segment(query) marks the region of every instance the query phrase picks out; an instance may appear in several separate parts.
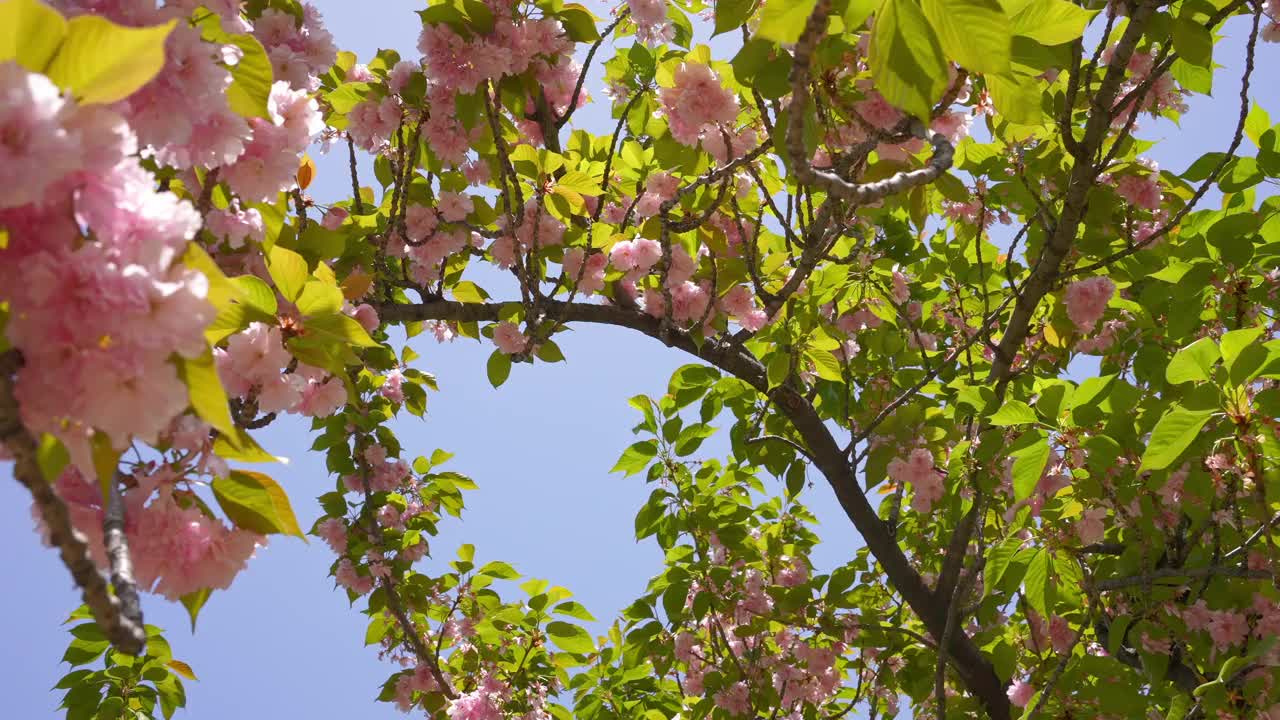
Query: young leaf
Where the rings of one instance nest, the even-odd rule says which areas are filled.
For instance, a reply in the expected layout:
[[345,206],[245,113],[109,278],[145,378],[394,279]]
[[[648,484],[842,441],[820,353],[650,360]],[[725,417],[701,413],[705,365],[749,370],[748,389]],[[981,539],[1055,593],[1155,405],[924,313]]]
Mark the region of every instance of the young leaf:
[[178,366],[180,378],[187,386],[192,409],[213,428],[224,434],[234,434],[235,427],[231,417],[228,399],[217,371],[212,352],[207,349],[200,357],[193,359],[179,358]]
[[1171,359],[1166,368],[1165,376],[1167,383],[1176,384],[1191,381],[1206,381],[1210,379],[1213,366],[1220,357],[1219,348],[1212,338],[1203,338],[1177,351]]
[[1022,438],[1033,440],[1030,444],[1011,454],[1014,459],[1012,471],[1015,500],[1023,500],[1031,495],[1043,474],[1050,456],[1050,450],[1046,434],[1039,430],[1032,430]]
[[581,627],[560,621],[553,621],[547,625],[546,630],[548,635],[557,646],[568,652],[576,654],[586,654],[595,651],[595,644],[589,633]]
[[510,356],[499,350],[495,350],[488,359],[486,368],[489,381],[494,388],[499,387],[506,382],[510,374],[512,365]]
[[645,440],[634,443],[626,449],[610,472],[622,472],[628,476],[641,472],[657,454],[657,447],[654,440]]
[[1152,432],[1147,448],[1142,457],[1139,471],[1164,469],[1173,464],[1196,438],[1204,426],[1214,413],[1210,410],[1192,411],[1175,404],[1160,418]]
[[306,539],[299,526],[285,491],[270,477],[261,473],[239,470],[232,470],[227,478],[218,478],[213,481],[212,488],[219,505],[236,526],[262,534],[287,534]]
[[309,275],[307,262],[300,254],[276,244],[268,255],[268,267],[269,273],[279,292],[286,300],[293,302],[298,298]]
[[1071,42],[1080,37],[1096,11],[1085,10],[1069,0],[1033,0],[1016,14],[1013,20],[1013,34],[1031,38],[1045,45],[1058,45]]
[[788,1],[767,3],[761,15],[757,36],[779,43],[796,43],[803,31],[806,23],[816,4],[816,0],[786,0]]
[[177,21],[173,19],[162,25],[135,28],[118,25],[98,15],[86,14],[71,19],[67,25],[67,33],[45,73],[57,85],[72,92],[82,104],[112,103],[129,96],[157,75],[165,64],[164,44],[166,38]]
[[[870,64],[875,85],[888,102],[919,118],[928,119],[934,101],[940,97],[945,87],[947,76],[946,65],[938,39],[923,12],[914,0],[884,0],[874,24],[870,49]],[[788,6],[793,4],[780,2],[766,5],[765,17],[773,5]]]
[[303,322],[304,336],[311,336],[323,341],[362,347],[377,347],[378,343],[371,338],[365,330],[357,321],[341,312],[309,318]]
[[999,3],[994,0],[923,0],[923,10],[934,30],[947,57],[968,70],[983,73],[1008,73],[1010,69],[1012,23]]
[[10,0],[0,4],[0,63],[13,60],[23,67],[34,72],[43,72],[57,51],[67,32],[67,22],[57,11],[37,0]]

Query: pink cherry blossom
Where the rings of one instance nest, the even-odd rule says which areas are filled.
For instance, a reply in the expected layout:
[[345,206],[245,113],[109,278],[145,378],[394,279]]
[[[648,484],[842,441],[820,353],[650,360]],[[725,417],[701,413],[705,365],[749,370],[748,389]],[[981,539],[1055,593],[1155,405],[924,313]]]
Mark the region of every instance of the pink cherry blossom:
[[931,510],[933,503],[942,498],[944,491],[944,485],[941,473],[934,468],[935,461],[931,452],[923,448],[916,448],[910,452],[906,460],[897,457],[891,461],[887,469],[888,477],[897,483],[909,483],[914,490],[912,504],[913,509],[919,512],[926,513]]
[[737,98],[721,84],[717,76],[707,64],[685,62],[674,73],[674,87],[661,89],[660,95],[663,111],[668,120],[672,136],[684,145],[694,146],[704,131],[731,125],[735,122],[739,109]]
[[1036,692],[1034,688],[1024,680],[1020,679],[1015,681],[1008,687],[1007,694],[1010,703],[1019,708],[1026,707]]
[[528,347],[528,339],[514,322],[504,321],[495,326],[493,338],[494,343],[500,351],[509,354],[523,353]]
[[473,201],[471,197],[459,193],[449,192],[441,192],[438,204],[440,215],[448,222],[461,222],[473,211]]
[[1096,276],[1077,281],[1068,286],[1065,292],[1065,300],[1068,316],[1082,334],[1091,332],[1104,313],[1109,302],[1115,292],[1115,284],[1106,276]]

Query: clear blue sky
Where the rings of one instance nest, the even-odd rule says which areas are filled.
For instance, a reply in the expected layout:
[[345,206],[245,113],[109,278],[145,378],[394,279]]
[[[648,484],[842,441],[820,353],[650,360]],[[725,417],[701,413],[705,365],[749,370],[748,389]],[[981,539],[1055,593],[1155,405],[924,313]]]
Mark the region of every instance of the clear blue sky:
[[[441,447],[457,454],[450,467],[475,477],[481,488],[469,494],[465,523],[446,523],[432,546],[439,563],[447,562],[460,542],[475,543],[478,558],[507,560],[523,573],[569,587],[603,624],[641,592],[648,577],[658,570],[661,556],[655,545],[633,541],[632,517],[649,493],[642,481],[607,474],[620,451],[633,440],[629,430],[637,418],[625,401],[635,393],[661,394],[671,371],[688,359],[648,339],[619,329],[586,327],[557,338],[569,362],[516,367],[501,391],[491,389],[483,371],[492,345],[461,341],[442,346],[418,338],[416,367],[436,374],[443,391],[430,396],[427,421],[410,418],[395,428],[411,457]],[[164,627],[177,657],[191,664],[201,680],[187,684],[189,709],[180,716],[194,720],[232,720],[251,717],[401,718],[391,706],[372,702],[379,685],[394,668],[377,660],[375,648],[363,648],[364,616],[349,607],[326,574],[332,555],[323,543],[278,538],[259,553],[229,591],[215,593],[202,613],[196,636],[190,634],[184,609],[154,596],[143,597],[147,621]],[[7,647],[0,675],[6,717],[34,720],[54,717],[58,696],[47,691],[68,669],[58,664],[68,638],[59,624],[79,602],[65,569],[32,531],[29,496],[0,469],[0,539],[8,577],[0,594],[0,633]],[[1219,56],[1230,66],[1219,74],[1216,99],[1201,102],[1180,129],[1148,122],[1144,138],[1175,138],[1152,155],[1177,172],[1205,151],[1225,149],[1224,133],[1234,125],[1240,51],[1247,26],[1237,18],[1228,28],[1231,38]],[[417,3],[398,0],[363,3],[317,0],[341,46],[367,60],[378,47],[392,47],[412,58],[418,30]],[[334,487],[320,456],[306,452],[311,440],[305,423],[287,418],[258,433],[265,448],[292,459],[287,466],[263,467],[285,485],[305,527],[320,514],[313,497]],[[829,568],[846,559],[860,543],[822,479],[804,498],[821,520],[817,566]],[[1280,94],[1264,80],[1280,60],[1280,45],[1260,46],[1255,96],[1280,120]],[[321,173],[311,192],[321,201],[338,199],[349,185],[340,157],[317,157]],[[594,109],[578,113],[578,121],[599,131],[606,112]],[[724,453],[724,440],[704,445],[705,453]],[[599,81],[587,86],[601,98]]]

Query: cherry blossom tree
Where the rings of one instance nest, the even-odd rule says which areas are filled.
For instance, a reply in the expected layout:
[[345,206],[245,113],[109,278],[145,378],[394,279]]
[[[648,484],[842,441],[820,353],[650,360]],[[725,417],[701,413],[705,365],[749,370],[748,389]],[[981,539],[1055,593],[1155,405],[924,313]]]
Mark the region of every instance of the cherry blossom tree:
[[[317,536],[332,550],[335,585],[370,618],[367,639],[393,667],[379,697],[408,713],[456,720],[669,718],[1012,717],[1280,718],[1280,588],[1275,584],[1280,513],[1280,198],[1280,133],[1261,104],[1278,99],[1256,54],[1280,36],[1277,0],[626,0],[602,16],[563,0],[431,0],[422,11],[418,55],[341,53],[314,7],[293,0],[3,0],[0,4],[0,455],[31,494],[36,525],[83,593],[62,683],[69,718],[171,717],[194,674],[143,619],[143,593],[184,604],[192,616],[248,566],[269,535]],[[489,381],[564,360],[555,336],[585,323],[623,327],[688,356],[661,397],[629,399],[640,419],[614,470],[654,485],[634,524],[665,553],[664,569],[598,638],[578,623],[595,619],[570,593],[461,546],[452,562],[429,543],[476,483],[445,465],[450,453],[404,447],[388,426],[401,413],[422,416],[435,382],[408,339],[491,343]],[[284,414],[306,416],[334,479],[316,525],[304,533],[254,434]],[[1151,161],[1143,125],[1181,118],[1224,63],[1239,70],[1238,121],[1215,137],[1177,136],[1205,153],[1180,174]],[[814,518],[803,504],[809,480],[827,482],[864,544],[829,574],[813,568]],[[351,197],[327,205],[308,195],[317,148],[349,159]],[[716,428],[729,428],[730,457],[698,455]],[[611,112],[608,128],[580,122],[576,111],[594,101]],[[1245,38],[1237,57],[1219,42],[1227,25]]]

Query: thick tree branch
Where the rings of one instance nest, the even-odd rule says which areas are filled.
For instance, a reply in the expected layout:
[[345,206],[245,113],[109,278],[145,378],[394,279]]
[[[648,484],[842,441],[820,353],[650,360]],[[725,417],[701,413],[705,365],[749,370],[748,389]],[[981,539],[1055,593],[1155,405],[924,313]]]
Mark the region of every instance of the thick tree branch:
[[20,355],[14,350],[0,355],[0,440],[14,459],[13,475],[31,494],[47,530],[50,543],[57,548],[63,563],[68,569],[95,621],[106,637],[119,651],[132,655],[138,655],[145,648],[146,632],[138,617],[137,622],[125,612],[120,599],[112,595],[106,582],[91,559],[85,537],[72,526],[67,508],[50,483],[43,478],[37,459],[37,441],[22,424],[14,391],[14,375],[21,365]]
[[[825,475],[845,512],[885,572],[891,584],[936,638],[944,637],[947,620],[947,602],[938,600],[922,579],[862,491],[843,451],[812,404],[789,384],[770,388],[765,368],[754,356],[739,346],[710,339],[698,346],[687,334],[673,329],[665,333],[661,320],[636,311],[613,306],[547,300],[545,309],[568,323],[576,322],[617,326],[635,330],[680,349],[746,382],[770,398],[791,422],[817,468]],[[1010,718],[1010,709],[1003,682],[992,665],[966,634],[958,631],[951,639],[947,650],[962,681],[995,720]],[[436,319],[463,322],[497,322],[503,303],[463,303],[440,300],[414,305],[383,305],[376,309],[385,322],[395,323]]]

